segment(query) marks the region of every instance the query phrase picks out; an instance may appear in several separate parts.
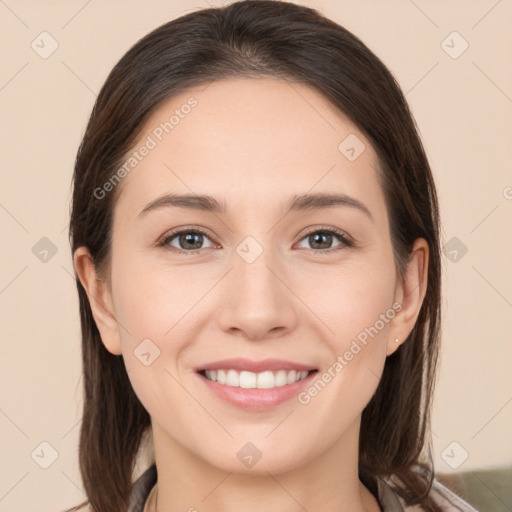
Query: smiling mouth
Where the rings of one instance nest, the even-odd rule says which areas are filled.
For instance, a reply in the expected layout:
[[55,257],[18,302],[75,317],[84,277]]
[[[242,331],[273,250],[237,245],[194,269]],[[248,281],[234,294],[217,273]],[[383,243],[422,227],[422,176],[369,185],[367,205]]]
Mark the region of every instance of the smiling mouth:
[[290,385],[305,379],[310,375],[317,372],[317,370],[305,370],[301,371],[293,370],[284,370],[271,371],[269,370],[257,373],[249,371],[240,371],[233,369],[219,369],[217,370],[204,370],[198,371],[201,375],[210,381],[229,387],[249,389],[271,389]]

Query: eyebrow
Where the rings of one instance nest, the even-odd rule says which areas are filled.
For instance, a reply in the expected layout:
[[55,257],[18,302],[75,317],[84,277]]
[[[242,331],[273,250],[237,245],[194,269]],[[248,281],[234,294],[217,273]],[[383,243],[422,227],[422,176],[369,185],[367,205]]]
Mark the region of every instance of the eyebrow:
[[[150,212],[161,208],[174,207],[192,209],[214,213],[226,213],[227,209],[225,201],[219,201],[213,197],[208,195],[184,194],[166,194],[156,199],[145,206],[143,210],[139,213],[138,218],[141,218]],[[317,193],[315,194],[309,194],[293,195],[288,204],[286,210],[291,211],[318,210],[338,206],[345,206],[357,209],[365,214],[374,223],[374,219],[370,211],[360,200],[347,195],[341,194]]]

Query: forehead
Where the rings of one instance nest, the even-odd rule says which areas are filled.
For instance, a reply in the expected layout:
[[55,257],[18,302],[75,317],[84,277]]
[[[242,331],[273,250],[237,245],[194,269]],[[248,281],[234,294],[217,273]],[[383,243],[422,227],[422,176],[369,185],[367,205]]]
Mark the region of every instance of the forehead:
[[118,207],[142,209],[147,202],[164,193],[173,192],[207,194],[226,199],[227,204],[242,204],[246,207],[261,208],[262,202],[284,194],[288,197],[310,191],[338,191],[360,196],[381,196],[377,175],[378,161],[375,152],[367,139],[354,124],[315,89],[306,85],[268,78],[228,78],[188,89],[163,102],[147,120],[136,143],[126,157],[133,165],[120,184]]

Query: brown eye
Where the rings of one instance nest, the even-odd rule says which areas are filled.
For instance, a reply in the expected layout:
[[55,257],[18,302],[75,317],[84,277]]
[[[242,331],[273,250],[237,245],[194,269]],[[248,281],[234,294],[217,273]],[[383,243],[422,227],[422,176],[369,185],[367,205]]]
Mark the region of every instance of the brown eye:
[[[343,233],[333,229],[320,229],[309,233],[300,241],[306,240],[309,244],[311,249],[316,250],[317,252],[341,249],[344,247],[351,247],[354,243]],[[338,244],[333,247],[332,243],[338,240]]]
[[[200,250],[209,247],[203,247],[205,240],[210,240],[206,233],[199,230],[183,230],[171,234],[163,239],[158,245],[163,247],[182,252],[199,252]],[[209,246],[212,247],[213,243]]]

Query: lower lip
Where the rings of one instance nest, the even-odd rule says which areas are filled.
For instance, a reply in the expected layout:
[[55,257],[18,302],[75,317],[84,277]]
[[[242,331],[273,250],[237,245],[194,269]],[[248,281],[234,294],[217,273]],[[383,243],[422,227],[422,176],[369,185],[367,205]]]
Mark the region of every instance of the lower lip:
[[277,406],[285,402],[298,395],[305,386],[309,385],[316,372],[312,372],[304,379],[295,383],[268,389],[251,389],[229,386],[221,384],[215,381],[211,381],[201,374],[197,373],[199,377],[214,394],[230,404],[243,409],[258,411],[266,410]]

